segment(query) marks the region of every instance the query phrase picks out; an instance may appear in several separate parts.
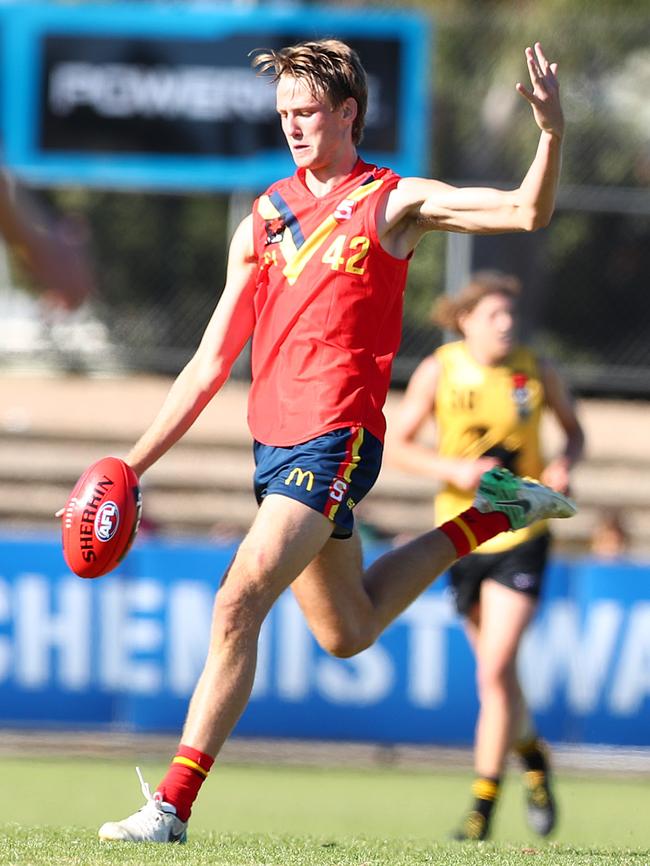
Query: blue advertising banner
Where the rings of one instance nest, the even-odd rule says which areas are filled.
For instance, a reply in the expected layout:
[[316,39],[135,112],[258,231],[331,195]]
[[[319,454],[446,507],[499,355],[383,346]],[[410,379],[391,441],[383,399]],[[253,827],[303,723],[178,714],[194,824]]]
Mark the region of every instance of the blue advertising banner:
[[32,182],[171,189],[261,190],[274,180],[294,172],[275,109],[275,88],[251,69],[249,53],[259,48],[278,48],[304,40],[335,36],[356,48],[368,73],[369,102],[362,154],[369,161],[388,165],[402,175],[425,174],[429,163],[430,65],[431,26],[427,18],[414,12],[354,11],[277,4],[251,7],[210,4],[105,3],[75,4],[9,2],[0,7],[1,40],[0,85],[1,121],[5,163],[14,173]]
[[[67,571],[57,539],[0,539],[0,725],[110,726],[142,731],[178,731],[206,653],[213,597],[233,548],[141,539],[119,570],[98,580],[81,580]],[[428,591],[388,629],[375,646],[349,661],[330,658],[314,642],[290,593],[282,595],[263,628],[253,698],[236,731],[245,735],[419,743],[469,744],[472,740],[477,706],[473,662],[443,579]],[[521,671],[526,692],[542,734],[554,741],[650,746],[650,566],[623,564],[602,565],[579,562],[554,562],[550,569],[543,604],[521,650]]]

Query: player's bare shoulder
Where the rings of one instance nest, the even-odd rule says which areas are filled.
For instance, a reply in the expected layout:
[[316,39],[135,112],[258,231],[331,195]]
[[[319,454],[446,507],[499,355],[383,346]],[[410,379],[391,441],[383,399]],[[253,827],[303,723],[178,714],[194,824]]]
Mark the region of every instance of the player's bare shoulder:
[[382,206],[378,211],[377,220],[378,233],[383,246],[390,252],[399,257],[405,257],[411,253],[424,233],[436,228],[435,220],[422,216],[422,205],[437,193],[444,194],[448,189],[447,185],[437,180],[414,177],[403,178],[387,193]]
[[230,259],[241,264],[254,264],[257,260],[257,256],[255,251],[254,234],[254,225],[253,214],[251,213],[244,217],[237,227],[233,235],[230,245]]

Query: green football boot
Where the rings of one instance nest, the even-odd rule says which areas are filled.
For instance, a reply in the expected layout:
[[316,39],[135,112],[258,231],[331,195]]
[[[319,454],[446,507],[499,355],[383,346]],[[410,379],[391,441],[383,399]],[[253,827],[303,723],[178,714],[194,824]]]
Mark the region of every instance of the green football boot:
[[481,512],[500,512],[505,514],[509,521],[512,529],[520,529],[537,521],[552,518],[566,518],[575,515],[577,507],[570,499],[535,480],[516,476],[506,469],[496,467],[482,474],[473,505]]

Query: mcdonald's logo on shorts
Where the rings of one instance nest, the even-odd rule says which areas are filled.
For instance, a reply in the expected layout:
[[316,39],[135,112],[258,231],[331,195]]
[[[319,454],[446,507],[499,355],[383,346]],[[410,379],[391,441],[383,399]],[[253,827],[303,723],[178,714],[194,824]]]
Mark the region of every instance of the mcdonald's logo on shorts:
[[311,491],[314,483],[314,473],[310,470],[303,471],[300,467],[294,467],[289,474],[284,483],[288,486],[294,483],[299,487],[301,487],[304,481],[307,481],[306,487],[307,491]]

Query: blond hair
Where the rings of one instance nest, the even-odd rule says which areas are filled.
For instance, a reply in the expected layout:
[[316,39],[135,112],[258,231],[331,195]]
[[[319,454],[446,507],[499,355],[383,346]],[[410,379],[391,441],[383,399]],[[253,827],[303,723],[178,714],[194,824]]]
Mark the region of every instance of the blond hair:
[[516,300],[521,291],[521,282],[516,276],[496,270],[483,270],[472,274],[468,283],[455,295],[443,295],[435,303],[432,316],[433,321],[443,329],[462,334],[459,321],[462,316],[471,312],[484,297],[491,294],[505,294]]
[[276,82],[284,75],[307,82],[313,97],[326,96],[333,110],[340,107],[347,98],[353,98],[357,105],[357,114],[352,127],[352,141],[357,146],[362,140],[368,97],[367,76],[357,53],[344,42],[334,39],[323,39],[315,41],[307,41],[276,50],[272,49],[257,49],[252,52],[252,65],[259,75],[271,74]]

